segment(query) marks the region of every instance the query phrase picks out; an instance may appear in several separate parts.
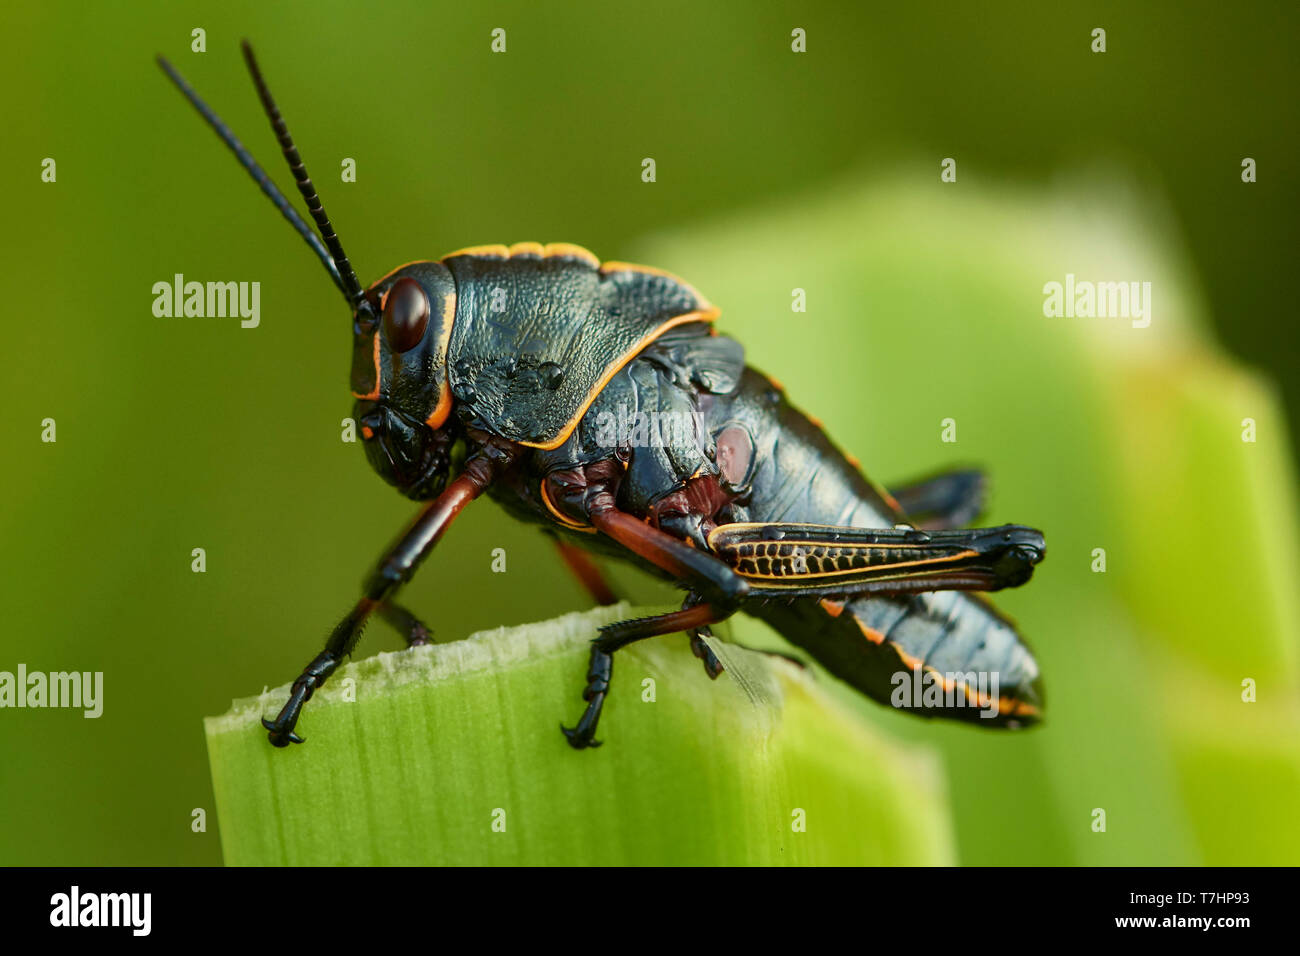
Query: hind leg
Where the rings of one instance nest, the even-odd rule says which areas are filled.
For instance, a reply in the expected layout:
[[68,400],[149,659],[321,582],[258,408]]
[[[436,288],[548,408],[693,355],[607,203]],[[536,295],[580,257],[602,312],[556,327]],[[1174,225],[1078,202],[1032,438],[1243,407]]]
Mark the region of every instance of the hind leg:
[[987,490],[987,478],[980,470],[961,470],[942,473],[910,484],[892,491],[905,516],[918,527],[933,530],[955,529],[970,524],[978,517],[984,507]]

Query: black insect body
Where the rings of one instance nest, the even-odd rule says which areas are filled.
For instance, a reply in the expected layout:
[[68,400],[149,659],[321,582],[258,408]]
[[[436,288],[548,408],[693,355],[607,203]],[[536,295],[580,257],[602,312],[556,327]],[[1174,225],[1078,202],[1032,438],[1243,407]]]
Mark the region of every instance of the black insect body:
[[556,536],[562,555],[600,602],[614,599],[585,552],[616,556],[678,582],[688,593],[680,611],[606,626],[593,641],[581,719],[564,734],[574,747],[591,747],[618,649],[637,640],[685,630],[711,677],[722,667],[703,639],[711,625],[739,611],[757,615],[843,680],[877,700],[921,713],[1000,727],[1022,727],[1040,719],[1042,701],[1037,664],[1011,625],[971,592],[1023,585],[1045,553],[1042,534],[1021,526],[955,531],[979,511],[983,482],[976,472],[955,472],[889,494],[873,485],[771,381],[745,365],[743,347],[712,328],[719,311],[682,280],[652,268],[598,260],[583,248],[567,244],[476,247],[400,267],[364,290],[354,274],[246,43],[243,52],[267,113],[321,237],[315,235],[228,129],[164,59],[159,62],[326,266],[353,313],[352,392],[366,453],[375,470],[406,495],[428,503],[367,579],[360,598],[297,680],[279,716],[264,721],[272,744],[302,742],[294,729],[304,704],[350,652],[372,613],[399,627],[411,645],[428,641],[429,631],[394,599],[461,509],[485,492],[522,520],[541,524]]

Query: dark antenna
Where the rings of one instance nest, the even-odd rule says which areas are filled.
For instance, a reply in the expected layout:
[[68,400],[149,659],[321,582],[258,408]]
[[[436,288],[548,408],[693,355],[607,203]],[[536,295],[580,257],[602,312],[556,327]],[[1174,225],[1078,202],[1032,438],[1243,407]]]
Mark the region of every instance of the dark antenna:
[[356,308],[364,300],[361,287],[318,197],[281,116],[260,73],[250,46],[244,40],[243,51],[262,102],[301,192],[322,234],[318,237],[230,129],[200,97],[167,59],[161,56],[157,58],[160,67],[212,128],[263,192],[312,249],[330,274],[331,279],[345,296],[350,307]]
[[330,252],[345,293],[354,306],[363,296],[362,288],[326,213],[278,108],[264,80],[250,44],[247,40],[241,40],[241,48],[264,108],[300,191],[324,241]]

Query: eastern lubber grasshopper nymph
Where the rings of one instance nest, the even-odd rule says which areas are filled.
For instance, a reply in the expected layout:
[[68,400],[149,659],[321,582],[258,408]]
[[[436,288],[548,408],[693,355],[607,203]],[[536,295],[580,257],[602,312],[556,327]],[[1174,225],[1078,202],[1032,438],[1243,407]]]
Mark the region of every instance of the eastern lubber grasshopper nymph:
[[[585,552],[620,557],[677,582],[687,593],[681,610],[605,626],[592,642],[582,717],[563,733],[575,748],[592,747],[618,649],[645,638],[685,631],[711,677],[722,667],[704,640],[710,626],[740,610],[759,617],[850,685],[878,701],[988,726],[1021,727],[1040,719],[1042,700],[1036,661],[1009,622],[971,593],[1023,585],[1045,553],[1042,533],[1020,525],[957,531],[979,512],[984,484],[978,472],[954,472],[888,493],[877,487],[767,378],[746,366],[741,344],[713,330],[718,311],[688,284],[658,269],[599,260],[581,247],[566,244],[482,246],[403,265],[363,289],[342,247],[246,42],[244,56],[266,113],[318,231],[317,236],[247,151],[166,60],[161,66],[322,261],[351,311],[354,337],[351,371],[354,412],[370,464],[405,496],[427,503],[366,580],[361,596],[295,682],[277,718],[263,721],[275,746],[303,742],[294,730],[303,706],[352,651],[368,618],[376,614],[399,629],[411,644],[426,642],[429,631],[394,599],[461,510],[485,492],[519,519],[543,525],[598,601],[613,600]],[[631,441],[608,421],[652,412],[688,426],[651,430],[651,440]],[[933,700],[897,699],[898,675],[916,673],[947,691]],[[997,675],[990,692],[975,674]]]

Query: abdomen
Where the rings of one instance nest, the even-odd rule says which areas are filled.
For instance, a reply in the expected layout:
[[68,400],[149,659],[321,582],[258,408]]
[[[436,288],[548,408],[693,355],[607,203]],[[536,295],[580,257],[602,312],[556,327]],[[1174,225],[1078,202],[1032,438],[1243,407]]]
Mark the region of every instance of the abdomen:
[[[877,701],[926,715],[968,720],[987,726],[1019,727],[1037,721],[1041,715],[1042,697],[1036,661],[1011,624],[980,596],[947,590],[897,598],[879,597],[753,601],[743,609],[768,623],[792,643],[805,649],[834,675]],[[906,520],[887,493],[871,485],[815,424],[787,402],[782,392],[760,374],[747,368],[736,394],[709,411],[715,430],[729,421],[743,424],[754,441],[754,469],[747,507],[749,522],[793,522],[886,529]]]

